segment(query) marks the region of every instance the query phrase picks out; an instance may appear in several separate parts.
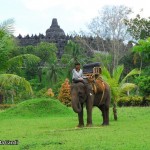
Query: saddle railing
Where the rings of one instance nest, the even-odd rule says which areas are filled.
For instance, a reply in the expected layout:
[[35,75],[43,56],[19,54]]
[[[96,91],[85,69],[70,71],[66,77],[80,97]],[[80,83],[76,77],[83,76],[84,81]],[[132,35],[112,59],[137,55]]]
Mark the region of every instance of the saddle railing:
[[90,80],[91,79],[96,80],[99,76],[101,73],[102,72],[101,67],[94,67],[92,71],[92,72],[87,73],[83,73],[83,74],[86,78]]

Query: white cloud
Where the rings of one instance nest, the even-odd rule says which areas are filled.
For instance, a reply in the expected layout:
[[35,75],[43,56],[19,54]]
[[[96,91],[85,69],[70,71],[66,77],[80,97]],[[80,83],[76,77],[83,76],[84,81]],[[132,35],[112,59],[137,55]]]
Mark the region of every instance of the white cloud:
[[64,2],[61,0],[23,0],[23,4],[26,5],[24,6],[31,10],[38,11],[42,11],[58,5],[60,5]]
[[[63,30],[67,33],[74,31],[78,32],[81,28],[82,29],[86,28],[86,25],[90,20],[98,15],[98,11],[105,5],[125,5],[134,9],[133,11],[137,12],[138,13],[141,8],[144,8],[143,15],[145,16],[150,14],[150,10],[146,2],[146,0],[115,0],[103,0],[105,1],[99,0],[23,0],[17,1],[22,2],[22,10],[20,9],[19,11],[17,16],[13,17],[16,18],[16,22],[18,23],[18,33],[25,34],[29,33],[38,34],[39,32],[45,34],[45,30],[51,25],[51,21],[53,17],[58,19],[58,23]],[[18,10],[17,7],[21,8],[18,6],[20,5],[15,5],[16,7],[16,11]]]
[[20,34],[23,36],[27,35],[29,33],[25,30],[27,29],[21,28],[16,26],[14,34],[14,36],[18,36]]

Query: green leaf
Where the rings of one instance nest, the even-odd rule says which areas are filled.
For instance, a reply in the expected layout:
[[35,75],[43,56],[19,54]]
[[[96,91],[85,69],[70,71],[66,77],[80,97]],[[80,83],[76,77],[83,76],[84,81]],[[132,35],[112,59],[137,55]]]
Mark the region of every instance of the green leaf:
[[15,86],[16,85],[24,87],[26,91],[30,94],[33,94],[32,88],[30,84],[27,80],[24,80],[26,79],[19,76],[12,74],[0,74],[0,86],[4,88],[8,86]]
[[107,79],[111,79],[111,76],[109,72],[106,67],[103,67],[102,70],[102,77],[106,79],[107,77]]
[[38,63],[40,60],[40,58],[34,55],[30,54],[21,54],[23,55],[19,55],[8,60],[8,67],[9,69],[13,68],[17,68],[18,69],[22,67],[26,67],[33,64]]
[[121,66],[117,66],[113,71],[113,75],[112,75],[114,79],[118,82],[119,82],[119,80],[123,71],[124,67],[122,64]]
[[134,69],[132,70],[125,76],[121,82],[122,83],[120,84],[125,83],[126,79],[131,76],[140,74],[141,72],[141,71],[137,69]]
[[125,83],[123,84],[122,84],[120,88],[121,88],[121,92],[131,91],[133,89],[137,87],[138,86],[132,83]]

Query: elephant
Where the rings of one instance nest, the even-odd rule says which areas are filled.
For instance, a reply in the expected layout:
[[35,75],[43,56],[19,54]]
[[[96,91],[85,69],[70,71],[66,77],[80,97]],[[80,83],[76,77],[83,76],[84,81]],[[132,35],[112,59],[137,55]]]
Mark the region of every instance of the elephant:
[[[86,104],[87,116],[87,122],[86,126],[88,127],[92,126],[92,109],[95,105],[96,106],[100,109],[102,113],[103,121],[102,125],[109,125],[109,115],[110,97],[110,89],[107,83],[101,80],[96,80],[95,83],[92,84],[80,82],[76,83],[72,83],[71,88],[71,104],[73,109],[75,113],[78,113],[78,119],[79,123],[77,127],[84,127],[83,110],[83,105]],[[93,89],[95,88],[96,90]]]

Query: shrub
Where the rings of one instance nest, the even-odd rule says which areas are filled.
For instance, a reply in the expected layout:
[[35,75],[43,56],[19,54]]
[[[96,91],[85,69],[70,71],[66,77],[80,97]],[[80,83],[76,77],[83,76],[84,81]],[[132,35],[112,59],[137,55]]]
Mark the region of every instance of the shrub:
[[135,96],[128,96],[124,97],[120,97],[117,103],[119,107],[120,106],[150,106],[150,97]]
[[48,88],[43,88],[34,94],[36,94],[36,97],[48,97],[46,98],[50,97],[54,97],[54,94],[52,89],[51,88],[47,89]]
[[70,87],[69,81],[67,78],[63,84],[62,84],[58,98],[62,103],[68,106],[71,106],[71,100]]
[[41,98],[42,97],[46,97],[45,93],[47,92],[47,88],[42,88],[42,89],[35,93],[35,97]]
[[12,107],[17,105],[15,104],[0,104],[0,109],[6,109]]
[[49,88],[45,94],[49,97],[54,97],[54,94],[51,88]]
[[143,97],[142,106],[150,106],[150,96],[146,97]]
[[146,75],[145,77],[144,75],[142,76],[137,77],[135,81],[139,87],[139,92],[143,94],[144,95],[148,96],[150,92],[150,76]]

